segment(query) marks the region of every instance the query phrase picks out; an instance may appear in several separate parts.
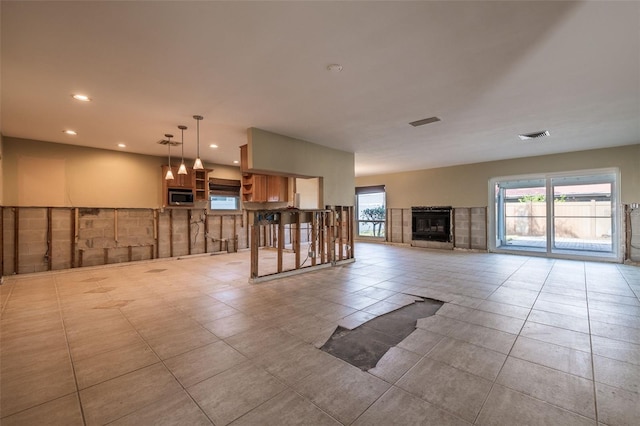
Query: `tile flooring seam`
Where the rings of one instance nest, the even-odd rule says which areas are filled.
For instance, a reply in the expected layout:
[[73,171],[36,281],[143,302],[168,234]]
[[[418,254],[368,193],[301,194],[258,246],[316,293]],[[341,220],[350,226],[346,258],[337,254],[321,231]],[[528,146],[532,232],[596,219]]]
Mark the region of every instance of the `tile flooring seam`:
[[[524,320],[519,332],[518,333],[510,348],[500,369],[493,380],[490,388],[477,414],[476,415],[473,423],[476,423],[485,406],[488,399],[496,384],[496,382],[500,376],[508,360],[518,338],[521,334],[524,327],[538,298],[544,287],[544,283],[547,281],[552,270],[555,265],[555,261],[553,261],[545,277],[543,284],[538,291],[536,298],[530,308],[526,318]],[[486,300],[506,282],[511,277],[527,265],[531,259],[528,259],[520,265],[517,269],[504,280],[502,284],[495,289],[491,294],[487,296]],[[508,388],[510,389],[515,391],[514,389]]]
[[78,401],[82,418],[84,425],[87,424],[83,406],[82,401],[80,395],[77,375],[75,365],[71,351],[67,333],[67,329],[65,323],[63,313],[58,286],[58,280],[56,276],[53,276],[53,282],[56,293],[56,300],[58,305],[58,309],[63,329],[65,342],[67,350],[69,360],[71,364]]
[[592,335],[588,293],[589,291],[587,276],[587,270],[586,265],[583,261],[583,267],[585,280],[584,280],[587,311],[587,317],[589,333],[590,355],[591,362],[592,380],[594,403],[595,416],[596,424],[599,424],[598,419],[599,419],[598,406],[597,390],[596,383],[596,378],[594,361],[593,342]]
[[[115,378],[124,376],[133,372],[141,370],[155,364],[161,363],[168,372],[203,414],[212,424],[215,424],[203,409],[191,395],[170,369],[167,366],[164,361],[129,319],[119,306],[117,309],[120,314],[140,338],[149,348],[154,355],[158,358],[158,362],[145,366],[136,369],[115,377],[109,379],[100,383],[104,383]],[[124,417],[128,416],[149,406],[157,401],[153,401],[129,413],[127,413],[117,419],[113,419],[110,423]],[[195,350],[206,345],[207,344],[192,349],[190,350]],[[197,324],[204,329],[201,324]],[[205,329],[209,333],[214,334],[209,331]],[[99,384],[99,383],[92,385],[95,386]],[[110,295],[106,294],[109,298]],[[81,404],[80,403],[82,409],[82,402]]]

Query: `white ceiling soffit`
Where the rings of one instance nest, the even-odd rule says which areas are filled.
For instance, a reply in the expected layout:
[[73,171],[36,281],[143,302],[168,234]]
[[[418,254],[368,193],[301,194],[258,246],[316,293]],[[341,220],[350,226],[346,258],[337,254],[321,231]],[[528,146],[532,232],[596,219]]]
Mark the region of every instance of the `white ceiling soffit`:
[[[393,172],[640,143],[640,2],[85,2],[50,2],[2,2],[2,134],[9,136],[111,149],[124,142],[129,152],[165,156],[166,148],[156,143],[167,132],[178,134],[177,125],[185,124],[185,156],[195,158],[195,113],[205,116],[200,129],[201,153],[204,160],[228,165],[239,158],[239,146],[246,143],[246,128],[256,127],[355,153],[357,175]],[[521,143],[517,135],[548,129],[552,135],[534,144]],[[407,123],[434,115],[443,120],[416,128]],[[70,98],[72,93],[87,93],[93,101],[81,103]],[[340,73],[326,70],[331,63],[344,66]],[[61,133],[66,128],[77,130],[77,137]]]

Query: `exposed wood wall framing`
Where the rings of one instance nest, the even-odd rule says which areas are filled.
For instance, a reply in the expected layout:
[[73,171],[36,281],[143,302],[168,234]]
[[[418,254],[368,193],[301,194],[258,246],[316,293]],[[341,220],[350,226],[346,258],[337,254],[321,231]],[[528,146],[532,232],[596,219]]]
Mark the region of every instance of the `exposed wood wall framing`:
[[203,253],[212,253],[248,248],[248,241],[246,237],[244,213],[214,214],[205,209],[167,209],[163,211],[150,209],[97,208],[23,207],[1,206],[0,211],[0,273],[4,275],[19,274],[152,259]]
[[20,208],[16,207],[14,210],[14,232],[13,230],[14,238],[14,273],[19,273],[20,269],[19,261],[20,255],[19,251],[20,243],[19,245],[20,240],[19,223],[20,212]]
[[47,261],[47,270],[52,270],[53,246],[53,235],[52,237],[53,229],[53,224],[52,222],[53,208],[48,206],[47,211],[47,252],[45,253],[45,257]]
[[[251,246],[251,279],[271,279],[283,273],[301,272],[305,269],[336,264],[342,261],[353,261],[353,244],[354,226],[353,207],[336,206],[325,210],[271,210],[251,212],[252,218],[250,248]],[[275,249],[276,255],[272,255]]]

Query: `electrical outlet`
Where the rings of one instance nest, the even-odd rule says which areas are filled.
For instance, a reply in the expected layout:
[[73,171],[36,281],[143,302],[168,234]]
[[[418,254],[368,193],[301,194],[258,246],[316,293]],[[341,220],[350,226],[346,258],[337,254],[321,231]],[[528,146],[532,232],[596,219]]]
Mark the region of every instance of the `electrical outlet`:
[[309,251],[309,257],[314,258],[315,256],[315,252],[313,251]]

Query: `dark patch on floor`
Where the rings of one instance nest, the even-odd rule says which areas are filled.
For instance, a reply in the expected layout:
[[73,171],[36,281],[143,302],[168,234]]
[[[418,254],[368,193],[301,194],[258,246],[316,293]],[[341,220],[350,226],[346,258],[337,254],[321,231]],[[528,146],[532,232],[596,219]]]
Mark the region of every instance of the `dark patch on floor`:
[[394,311],[369,321],[352,330],[341,327],[338,327],[331,337],[320,349],[365,371],[373,368],[389,349],[403,340],[416,329],[417,319],[433,316],[444,303],[433,299],[426,299],[422,301],[418,301]]
[[158,273],[166,271],[168,269],[153,269],[146,271],[146,273]]
[[80,281],[83,282],[97,282],[102,281],[108,279],[105,277],[93,277]]

